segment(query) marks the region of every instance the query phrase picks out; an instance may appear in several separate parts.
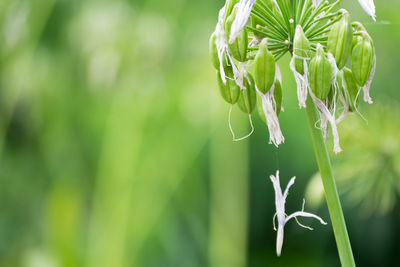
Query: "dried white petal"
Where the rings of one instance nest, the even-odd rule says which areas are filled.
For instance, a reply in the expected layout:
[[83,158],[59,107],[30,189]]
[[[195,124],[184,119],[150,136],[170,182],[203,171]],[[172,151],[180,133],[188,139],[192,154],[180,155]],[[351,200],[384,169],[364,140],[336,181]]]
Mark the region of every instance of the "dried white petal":
[[278,221],[277,237],[276,242],[276,253],[280,257],[282,249],[284,237],[284,226],[290,219],[295,218],[299,225],[308,229],[312,230],[312,228],[303,225],[297,221],[297,217],[310,217],[319,220],[323,224],[327,224],[320,217],[311,213],[304,212],[304,200],[303,203],[302,210],[294,213],[289,216],[286,216],[285,211],[285,206],[286,198],[288,194],[290,187],[295,183],[295,177],[291,178],[285,190],[284,194],[282,194],[279,177],[279,171],[277,171],[276,176],[272,175],[270,177],[271,181],[272,181],[275,193],[275,198],[276,212],[273,218],[274,230],[276,230],[275,223],[275,217],[277,217]]
[[364,10],[367,14],[369,16],[375,21],[376,21],[375,8],[375,6],[373,0],[358,0],[360,4]]
[[[297,90],[298,100],[300,108],[305,108],[306,106],[307,94],[309,88],[308,75],[308,62],[309,58],[305,58],[298,56],[295,54],[293,54],[290,64],[290,68],[292,71],[294,75],[297,87]],[[304,73],[303,75],[296,70],[295,65],[295,58],[303,60]]]
[[216,44],[218,56],[220,64],[220,73],[222,82],[226,85],[226,75],[224,69],[224,64],[223,66],[224,59],[232,68],[233,72],[235,81],[239,87],[243,88],[243,80],[240,79],[240,74],[231,56],[229,51],[228,46],[226,39],[224,27],[224,21],[226,13],[226,6],[224,6],[219,12],[218,20],[215,31],[216,39]]
[[340,146],[339,140],[339,136],[336,124],[335,113],[331,114],[331,113],[324,103],[319,99],[310,91],[310,94],[320,114],[322,123],[325,120],[329,122],[330,123],[333,137],[334,145],[334,149],[333,149],[336,154],[341,152],[342,150]]
[[250,14],[254,4],[255,4],[255,0],[240,0],[240,2],[234,6],[237,8],[237,11],[235,19],[232,24],[230,33],[229,42],[229,43],[233,43],[239,34],[246,24],[250,16]]
[[284,138],[281,131],[279,122],[276,110],[276,103],[274,97],[274,89],[275,85],[273,85],[271,89],[265,94],[261,92],[256,88],[260,96],[261,96],[262,102],[263,111],[265,115],[269,133],[270,139],[270,143],[272,143],[277,147],[282,143],[284,143]]

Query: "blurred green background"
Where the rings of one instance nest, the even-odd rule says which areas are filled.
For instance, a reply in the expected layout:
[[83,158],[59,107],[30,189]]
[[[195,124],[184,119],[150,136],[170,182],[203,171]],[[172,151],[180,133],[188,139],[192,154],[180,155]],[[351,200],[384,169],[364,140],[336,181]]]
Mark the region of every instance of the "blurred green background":
[[[289,69],[289,57],[279,61],[284,79],[283,92],[285,112],[279,118],[287,142],[277,149],[267,143],[268,135],[265,125],[254,115],[256,133],[244,142],[232,143],[227,123],[228,107],[219,95],[215,72],[208,58],[208,39],[215,26],[218,12],[224,1],[206,0],[0,0],[0,266],[46,267],[61,266],[155,266],[340,266],[331,225],[323,226],[312,220],[302,220],[316,229],[310,232],[293,223],[287,224],[282,258],[275,256],[275,233],[272,226],[274,212],[274,193],[268,177],[279,168],[283,187],[296,174],[297,179],[286,204],[288,213],[301,209],[302,198],[306,195],[306,209],[328,220],[329,216],[319,181],[304,110],[298,109],[293,76]],[[348,0],[342,5],[350,11],[353,19],[362,21],[375,41],[378,65],[372,91],[374,105],[361,104],[360,110],[368,122],[353,114],[340,127],[344,152],[333,160],[350,236],[358,266],[398,266],[400,246],[400,92],[399,88],[400,62],[400,2],[396,0],[377,0],[378,23],[373,23],[363,12],[356,0]],[[233,109],[233,126],[240,135],[249,131],[246,116]]]

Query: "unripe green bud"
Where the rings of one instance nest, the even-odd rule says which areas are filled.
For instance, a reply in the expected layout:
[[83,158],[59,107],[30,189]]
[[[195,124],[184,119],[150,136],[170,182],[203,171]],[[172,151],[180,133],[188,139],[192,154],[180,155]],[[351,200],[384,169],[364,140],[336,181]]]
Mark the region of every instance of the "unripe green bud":
[[366,31],[365,27],[359,22],[357,21],[355,22],[354,23],[353,21],[352,26],[355,31]]
[[255,82],[259,91],[265,94],[270,90],[274,82],[275,78],[275,73],[276,69],[274,57],[267,47],[267,41],[265,38],[261,43],[254,62],[254,76]]
[[352,53],[352,71],[355,79],[358,85],[362,87],[366,84],[370,75],[375,62],[374,63],[375,58],[374,49],[372,42],[366,33],[361,40],[354,46]]
[[226,84],[224,84],[221,78],[220,72],[218,70],[217,72],[217,76],[220,93],[224,100],[230,104],[234,104],[238,101],[240,94],[240,88],[236,83],[234,79],[233,71],[231,66],[226,66],[225,68],[224,66],[224,71],[227,78],[226,80]]
[[362,37],[360,36],[355,36],[357,35],[353,36],[352,45],[352,51],[356,45],[360,42],[362,41]]
[[257,104],[256,102],[257,108],[257,112],[261,120],[265,123],[266,123],[266,119],[263,108],[262,101],[261,97],[258,94],[257,97]]
[[215,69],[216,67],[217,71],[220,67],[220,63],[219,60],[218,53],[216,45],[216,36],[215,32],[211,35],[209,43],[209,51],[212,63]]
[[239,107],[244,113],[251,114],[255,107],[257,99],[256,98],[256,94],[254,80],[250,73],[248,73],[248,79],[246,78],[244,79],[244,83],[246,90],[241,90],[239,99],[238,104]]
[[309,81],[310,87],[315,96],[322,100],[326,99],[329,94],[331,87],[332,81],[334,80],[332,67],[326,55],[322,46],[319,43],[317,46],[317,51],[315,57],[311,60],[309,68]]
[[279,80],[276,80],[274,90],[274,97],[276,105],[276,113],[279,117],[280,111],[281,113],[282,101],[282,88],[281,84]]
[[328,51],[335,57],[336,63],[339,69],[342,69],[345,65],[351,53],[352,43],[353,37],[353,33],[350,21],[350,15],[346,10],[342,10],[342,18],[338,22],[333,25],[328,37],[328,45],[327,43]]
[[306,37],[301,26],[302,25],[297,25],[294,40],[294,50],[293,52],[295,57],[294,62],[294,64],[296,71],[302,75],[304,75],[304,59],[309,58],[311,53],[310,45],[309,41]]
[[358,86],[351,70],[345,67],[343,70],[343,86],[344,84],[343,91],[346,99],[349,105],[349,109],[351,112],[355,111],[358,105],[358,102],[359,98],[357,98],[357,95],[359,90],[359,86]]
[[242,29],[242,30],[236,38],[232,45],[229,41],[230,32],[232,24],[235,19],[237,11],[237,9],[234,9],[234,10],[227,20],[226,19],[225,28],[226,37],[228,44],[228,48],[231,55],[237,60],[241,62],[245,62],[247,59],[248,37],[248,35],[246,29]]

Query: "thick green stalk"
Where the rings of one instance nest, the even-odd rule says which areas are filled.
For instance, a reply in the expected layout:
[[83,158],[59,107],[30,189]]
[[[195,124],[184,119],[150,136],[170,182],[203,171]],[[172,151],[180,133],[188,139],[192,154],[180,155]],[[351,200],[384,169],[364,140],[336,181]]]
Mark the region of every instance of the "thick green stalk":
[[321,130],[317,129],[315,125],[319,119],[317,111],[311,97],[308,97],[307,102],[307,115],[312,138],[313,145],[321,176],[324,188],[327,203],[333,228],[338,250],[340,259],[342,266],[346,267],[355,266],[352,250],[346,227],[345,221],[338,194],[328,153]]

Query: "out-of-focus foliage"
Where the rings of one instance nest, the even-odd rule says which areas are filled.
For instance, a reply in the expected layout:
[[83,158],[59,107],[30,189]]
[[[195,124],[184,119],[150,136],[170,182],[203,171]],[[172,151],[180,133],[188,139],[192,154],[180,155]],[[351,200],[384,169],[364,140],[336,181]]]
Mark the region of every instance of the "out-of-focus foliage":
[[[375,108],[370,108],[367,113],[363,114],[369,121],[364,121],[356,114],[353,115],[351,121],[345,124],[340,128],[343,132],[342,145],[348,148],[334,162],[336,177],[340,192],[344,195],[343,201],[352,206],[357,207],[362,207],[362,211],[368,215],[375,214],[385,214],[392,211],[395,206],[400,194],[400,140],[398,130],[400,129],[399,106],[398,102],[390,102],[385,106],[379,105]],[[323,194],[323,189],[320,185],[320,178],[317,174],[310,182],[308,189],[308,194],[311,199],[315,199],[315,204],[319,203]]]
[[[285,255],[278,259],[275,255],[275,233],[272,227],[274,208],[273,188],[267,178],[279,168],[283,177],[297,176],[296,187],[287,203],[288,210],[298,210],[308,178],[317,171],[304,113],[298,109],[295,85],[292,79],[283,81],[285,111],[280,116],[287,143],[277,150],[270,146],[263,122],[255,119],[256,134],[244,143],[232,143],[227,121],[229,107],[221,101],[208,56],[208,37],[215,27],[216,13],[224,1],[147,0],[1,0],[0,5],[0,266],[140,266],[337,266],[339,262],[330,227],[321,227],[308,221],[316,230],[310,233],[288,223],[285,235]],[[374,219],[359,219],[358,212],[344,202],[346,217],[357,261],[362,266],[392,266],[397,260],[400,247],[400,208],[396,198],[395,206],[386,216]],[[399,35],[398,0],[377,2],[378,20],[390,22],[367,25],[376,42],[378,67],[371,93],[378,105],[384,106],[388,99],[398,98]],[[381,130],[364,125],[362,120],[355,117],[355,125],[373,131],[374,140],[360,142],[359,146],[381,145],[384,140],[378,138]],[[234,108],[232,122],[238,134],[247,133],[247,118]],[[344,5],[355,19],[370,20],[360,9],[356,1],[345,1]],[[365,105],[361,109],[372,125],[377,110],[364,111]],[[342,146],[344,150],[352,151],[353,144],[357,144],[357,135],[348,134],[354,141]],[[289,78],[288,58],[283,58],[281,69]],[[395,139],[400,126],[392,126],[381,133],[393,133]],[[326,206],[315,212],[325,219],[329,218]],[[398,102],[393,102],[394,110],[398,109]]]

